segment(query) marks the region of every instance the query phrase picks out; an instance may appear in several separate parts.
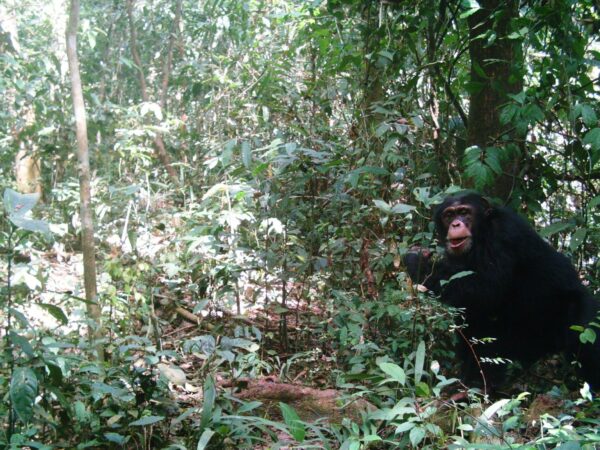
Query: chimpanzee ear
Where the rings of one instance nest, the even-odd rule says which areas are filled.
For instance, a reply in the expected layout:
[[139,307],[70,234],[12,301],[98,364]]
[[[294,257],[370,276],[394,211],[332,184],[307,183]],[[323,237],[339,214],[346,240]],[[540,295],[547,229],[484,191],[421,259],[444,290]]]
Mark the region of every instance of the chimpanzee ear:
[[483,204],[484,215],[485,217],[489,217],[492,213],[493,212],[492,207],[488,199],[483,197],[482,196],[481,200]]

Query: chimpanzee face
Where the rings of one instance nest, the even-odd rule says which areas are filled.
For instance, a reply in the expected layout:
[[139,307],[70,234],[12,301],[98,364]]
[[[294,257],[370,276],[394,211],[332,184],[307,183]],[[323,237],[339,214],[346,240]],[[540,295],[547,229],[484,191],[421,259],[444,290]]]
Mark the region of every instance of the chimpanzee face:
[[449,255],[456,256],[462,255],[470,251],[473,244],[472,229],[474,221],[474,207],[466,203],[462,203],[455,201],[444,209],[441,213],[441,221],[446,232],[446,250]]

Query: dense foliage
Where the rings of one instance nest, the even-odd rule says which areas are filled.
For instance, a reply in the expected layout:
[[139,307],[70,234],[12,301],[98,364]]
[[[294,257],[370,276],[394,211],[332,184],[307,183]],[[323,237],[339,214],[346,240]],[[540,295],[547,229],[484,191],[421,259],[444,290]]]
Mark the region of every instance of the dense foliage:
[[[447,192],[474,187],[528,217],[555,247],[570,257],[596,295],[600,285],[600,134],[598,4],[591,0],[519,1],[249,0],[82,2],[78,49],[87,114],[97,254],[100,323],[88,317],[81,273],[81,228],[75,130],[64,40],[68,3],[6,0],[0,7],[0,182],[4,196],[0,225],[2,333],[0,361],[0,443],[11,448],[276,448],[287,444],[299,448],[540,448],[592,448],[600,442],[600,404],[567,372],[520,381],[530,392],[548,392],[540,401],[522,393],[509,399],[481,397],[474,390],[457,404],[449,400],[448,392],[458,391],[452,342],[460,332],[453,324],[460,311],[451,310],[414,288],[403,270],[401,257],[413,244],[435,249],[430,222],[432,208]],[[241,398],[234,388],[268,376],[308,386],[337,389],[345,403],[368,402],[339,420],[310,420],[284,399],[271,404],[263,399]],[[88,340],[89,330],[101,331],[101,348]],[[582,341],[596,339],[597,328],[582,329]]]

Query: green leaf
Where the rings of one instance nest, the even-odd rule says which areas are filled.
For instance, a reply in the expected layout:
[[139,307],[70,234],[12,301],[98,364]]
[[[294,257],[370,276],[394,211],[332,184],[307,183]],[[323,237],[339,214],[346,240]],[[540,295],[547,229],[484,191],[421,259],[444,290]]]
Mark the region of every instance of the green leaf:
[[23,328],[27,328],[31,327],[31,325],[28,320],[26,316],[20,311],[14,308],[10,308],[10,312],[16,320],[18,320],[21,325]]
[[477,12],[480,8],[480,7],[479,3],[475,0],[462,0],[461,3],[461,8],[467,10],[461,14],[459,15],[460,19],[464,19],[468,17]]
[[306,429],[303,423],[298,415],[294,409],[290,406],[285,403],[281,402],[279,404],[282,414],[284,421],[288,427],[291,435],[296,441],[300,443],[304,441],[306,434]]
[[33,417],[33,407],[38,391],[38,381],[36,375],[30,368],[19,367],[14,370],[10,384],[10,396],[13,408],[19,418],[24,422],[28,422]]
[[382,175],[388,175],[389,173],[387,170],[379,167],[369,166],[364,166],[356,169],[352,171],[347,174],[347,180],[352,187],[357,187],[359,179],[362,174]]
[[389,139],[388,139],[384,146],[384,152],[388,152],[391,150],[393,150],[397,143],[399,139],[397,136],[393,136]]
[[451,276],[449,280],[441,280],[439,285],[443,286],[453,281],[470,275],[475,273],[472,271],[461,271]]
[[415,356],[415,384],[418,384],[421,380],[423,373],[426,349],[424,341],[420,341],[418,345],[417,350]]
[[530,123],[542,121],[544,118],[543,112],[540,107],[536,104],[530,103],[525,106],[522,111],[522,116]]
[[476,146],[471,146],[464,150],[463,163],[466,167],[467,166],[481,160],[481,156],[483,151],[480,147]]
[[475,0],[461,0],[460,4],[461,8],[466,9],[480,9],[479,1]]
[[404,422],[397,427],[395,431],[395,434],[399,434],[411,430],[415,427],[416,424],[413,422]]
[[46,310],[56,319],[63,325],[69,324],[68,323],[68,318],[64,312],[61,308],[55,305],[43,303],[42,303],[38,305]]
[[406,375],[404,370],[396,364],[392,363],[383,362],[383,363],[378,364],[379,368],[394,381],[398,382],[402,385],[404,385],[406,381]]
[[597,336],[595,330],[594,330],[590,328],[585,328],[585,329],[579,336],[580,341],[584,344],[588,343],[593,344],[596,340]]
[[382,57],[386,58],[390,60],[393,60],[394,56],[394,52],[392,52],[385,50],[381,50],[380,52],[379,50],[379,55],[384,56]]
[[587,132],[583,139],[583,143],[591,146],[591,148],[595,150],[600,149],[600,128],[595,128]]
[[236,412],[240,415],[247,412],[251,411],[261,406],[263,403],[259,401],[250,401],[252,402],[244,403]]
[[595,125],[597,122],[597,116],[594,109],[589,105],[588,104],[584,104],[581,109],[581,113],[582,119],[584,123],[587,127],[591,127]]
[[203,398],[204,398],[201,417],[200,428],[201,430],[205,430],[208,426],[212,419],[212,418],[217,392],[214,381],[212,376],[208,376],[204,383],[203,390]]
[[391,129],[391,126],[388,124],[384,122],[379,125],[375,132],[376,137],[380,138],[381,137],[389,130]]
[[389,204],[386,202],[382,200],[373,200],[373,202],[377,208],[388,214],[391,212],[391,208]]
[[383,439],[379,436],[375,434],[371,434],[369,435],[365,435],[362,440],[366,443],[375,442],[381,442],[382,440]]
[[527,95],[525,91],[522,91],[516,94],[508,94],[508,97],[512,99],[516,102],[521,106],[524,105],[527,98]]
[[520,108],[516,105],[512,104],[509,104],[503,108],[500,115],[500,121],[502,125],[506,125],[509,124],[518,113]]
[[419,382],[415,387],[415,394],[419,397],[429,397],[431,392],[429,386],[424,382]]
[[501,410],[509,401],[509,399],[502,399],[497,401],[486,409],[483,413],[478,419],[478,422],[482,424],[486,424],[490,422],[493,416]]
[[146,416],[131,423],[130,422],[129,426],[145,426],[154,424],[161,421],[165,419],[165,417],[163,416]]
[[40,220],[36,220],[25,218],[19,215],[9,215],[9,220],[18,228],[29,231],[34,232],[39,232],[46,235],[50,235],[51,233],[48,224],[44,221]]
[[197,450],[204,450],[208,444],[215,432],[210,429],[206,429],[202,434],[198,442],[197,446]]
[[195,305],[193,310],[193,314],[197,314],[204,310],[205,309],[209,302],[209,300],[208,299],[204,299],[202,300],[201,300]]
[[130,436],[124,436],[117,433],[111,432],[103,433],[106,440],[121,446],[125,445],[129,440]]
[[570,244],[569,242],[569,247],[571,251],[574,251],[578,249],[584,241],[588,230],[585,228],[580,228],[575,231],[571,237]]
[[493,181],[492,172],[488,166],[481,162],[477,161],[467,167],[465,171],[465,175],[473,180],[476,188],[480,190],[491,183]]
[[270,166],[271,164],[268,162],[263,162],[265,163],[258,164],[252,171],[252,175],[255,177],[257,177],[267,170]]
[[415,210],[417,208],[414,206],[400,203],[395,205],[391,208],[391,212],[394,214],[406,214],[410,212]]
[[595,197],[589,202],[588,207],[588,209],[590,209],[594,208],[599,205],[600,205],[600,195]]
[[[466,149],[462,161],[465,168],[465,175],[474,180],[476,189],[480,189],[492,183],[494,179],[493,172],[501,173],[500,163],[502,154],[498,149],[492,147],[484,152],[479,146],[471,146]],[[485,154],[485,163],[481,160]]]
[[10,339],[14,346],[19,346],[26,355],[30,357],[34,357],[34,350],[29,341],[26,337],[19,334],[11,330],[9,334]]
[[252,153],[250,148],[250,144],[246,141],[243,141],[241,145],[242,162],[247,169],[250,169],[252,164]]
[[508,39],[521,39],[527,35],[529,31],[530,30],[526,27],[522,27],[522,28],[515,32],[511,33],[508,35]]
[[187,381],[185,372],[177,366],[173,364],[160,363],[156,366],[159,371],[161,376],[163,377],[171,383],[178,386],[184,386]]
[[502,169],[500,160],[501,158],[501,150],[496,148],[488,148],[486,151],[485,162],[497,176],[502,174]]
[[413,447],[418,447],[419,443],[425,438],[426,433],[424,428],[420,427],[415,427],[410,431],[409,436],[409,438],[411,443]]
[[75,418],[78,423],[88,423],[90,418],[90,414],[86,409],[85,404],[79,400],[78,400],[73,404],[73,408],[74,416]]
[[548,237],[559,232],[572,228],[574,226],[572,222],[564,222],[556,222],[543,228],[540,232],[541,237]]
[[10,189],[6,189],[3,196],[4,202],[4,208],[8,216],[21,217],[30,212],[40,199],[40,193],[22,194]]

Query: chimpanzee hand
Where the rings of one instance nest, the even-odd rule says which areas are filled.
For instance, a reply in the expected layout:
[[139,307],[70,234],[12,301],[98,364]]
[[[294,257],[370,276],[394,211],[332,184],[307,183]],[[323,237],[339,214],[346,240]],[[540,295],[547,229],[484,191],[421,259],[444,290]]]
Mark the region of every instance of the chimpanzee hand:
[[403,258],[404,264],[410,277],[415,284],[422,284],[426,277],[431,273],[432,263],[431,261],[432,253],[429,249],[413,246],[410,250]]

